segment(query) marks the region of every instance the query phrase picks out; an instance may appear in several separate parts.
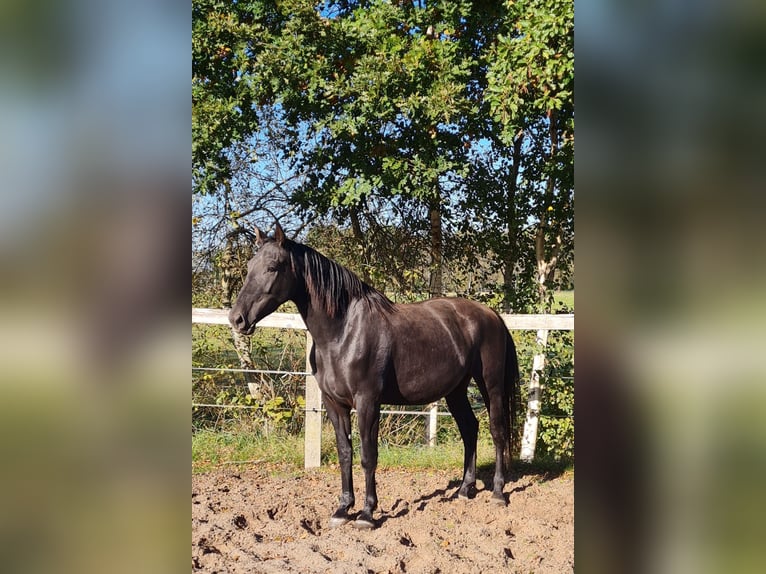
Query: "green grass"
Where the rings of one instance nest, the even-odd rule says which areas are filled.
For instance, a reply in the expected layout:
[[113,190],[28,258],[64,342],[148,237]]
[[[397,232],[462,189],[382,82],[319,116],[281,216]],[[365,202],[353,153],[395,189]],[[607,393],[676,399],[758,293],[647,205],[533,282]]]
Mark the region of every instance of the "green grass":
[[[231,464],[265,464],[299,469],[303,467],[304,437],[278,433],[265,437],[252,433],[232,431],[200,430],[192,435],[192,472],[203,472],[222,465]],[[423,445],[405,447],[381,445],[379,449],[379,468],[391,468],[447,469],[463,467],[463,451],[461,442],[449,442],[430,447]],[[333,433],[323,428],[322,453],[322,464],[337,464],[337,456]],[[494,463],[494,449],[490,441],[479,440],[477,459],[478,465]],[[359,445],[357,440],[354,445],[354,461],[359,461]]]
[[204,472],[225,464],[269,464],[290,467],[303,468],[303,438],[285,434],[273,434],[267,437],[259,436],[254,433],[231,431],[201,430],[192,435],[192,473]]
[[[278,433],[267,436],[260,436],[254,433],[230,431],[201,430],[192,435],[192,469],[193,473],[204,472],[223,465],[234,464],[263,464],[277,467],[301,469],[303,465],[304,437]],[[449,469],[462,467],[463,460],[462,443],[439,444],[432,448],[422,445],[406,447],[379,446],[379,468]],[[323,428],[322,453],[322,464],[337,464],[337,455],[333,433]],[[477,456],[479,464],[493,462],[494,453],[491,442],[480,441]],[[354,445],[354,461],[360,461],[358,440]]]
[[[426,445],[420,445],[405,447],[394,447],[380,446],[379,451],[379,467],[384,468],[437,469],[443,470],[452,469],[461,469],[463,464],[463,447],[461,442],[450,442],[438,444],[431,448]],[[480,441],[478,445],[477,460],[478,465],[494,463],[494,448],[489,441]]]
[[[275,473],[296,472],[303,470],[304,437],[279,433],[263,436],[253,433],[233,431],[202,430],[192,434],[192,473],[201,473],[226,465],[258,465],[269,468]],[[463,446],[458,440],[438,444],[432,448],[425,445],[401,446],[391,446],[381,445],[379,449],[379,469],[455,470],[459,475],[463,464]],[[513,467],[524,472],[541,472],[548,473],[571,469],[572,465],[565,465],[552,461],[536,461],[532,466],[517,462]],[[334,465],[338,463],[333,433],[323,428],[322,448],[322,466]],[[478,445],[477,464],[479,468],[494,467],[494,447],[488,438],[480,437]],[[354,461],[357,466],[360,460],[358,440],[354,445]]]

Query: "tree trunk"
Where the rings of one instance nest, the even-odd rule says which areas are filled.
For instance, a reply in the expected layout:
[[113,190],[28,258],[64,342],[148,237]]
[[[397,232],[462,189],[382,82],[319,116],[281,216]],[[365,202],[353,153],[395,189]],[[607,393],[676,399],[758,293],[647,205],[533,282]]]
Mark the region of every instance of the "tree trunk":
[[513,306],[514,293],[513,284],[515,260],[509,249],[503,262],[503,300],[502,307],[503,313],[511,313]]
[[[222,255],[220,264],[221,274],[222,304],[225,309],[230,309],[232,304],[234,285],[234,277],[237,270],[237,260],[233,239],[229,236],[226,243],[226,247]],[[241,369],[254,370],[254,365],[250,353],[250,338],[230,328],[236,353],[238,357]],[[254,373],[247,372],[242,373],[251,393],[257,399],[260,395],[259,386]],[[229,201],[230,184],[226,181],[224,190],[225,210],[227,214],[231,213]]]
[[[563,241],[560,231],[551,223],[555,185],[555,177],[552,169],[546,184],[546,189],[543,204],[543,211],[540,217],[540,223],[535,236],[535,251],[537,266],[536,273],[540,312],[549,312],[551,308],[548,285],[554,274],[558,261]],[[555,110],[550,110],[548,115],[549,119],[549,134],[551,145],[550,153],[547,159],[552,165],[556,160],[558,149],[557,115]],[[545,242],[552,239],[552,244],[549,249]]]
[[515,297],[514,288],[514,274],[516,262],[520,251],[518,244],[518,228],[516,202],[517,183],[520,167],[522,146],[525,134],[521,129],[514,140],[512,156],[513,162],[508,182],[506,221],[507,241],[503,258],[503,313],[510,313],[513,308],[513,304]]
[[[233,294],[233,279],[235,271],[236,259],[232,240],[229,237],[221,261],[221,272],[222,304],[225,309],[231,309]],[[231,331],[233,337],[234,345],[242,369],[253,369],[254,367],[250,354],[250,340],[248,336],[240,334],[232,328]],[[252,373],[245,373],[247,380],[247,375],[252,375]]]
[[442,217],[441,208],[438,198],[431,203],[429,212],[430,226],[430,250],[431,254],[430,273],[429,294],[431,298],[442,296],[444,292],[443,285],[442,264],[443,266],[443,250]]
[[556,269],[563,241],[559,233],[555,236],[547,258],[545,252],[545,229],[541,227],[536,234],[536,257],[537,263],[536,274],[536,278],[538,293],[538,300],[540,312],[547,313],[551,311],[552,307],[552,303],[549,285],[552,279]]

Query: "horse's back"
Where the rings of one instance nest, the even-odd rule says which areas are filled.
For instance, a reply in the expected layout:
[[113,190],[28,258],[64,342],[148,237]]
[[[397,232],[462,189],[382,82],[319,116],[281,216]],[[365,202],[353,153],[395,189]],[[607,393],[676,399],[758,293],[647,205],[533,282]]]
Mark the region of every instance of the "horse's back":
[[494,336],[504,331],[504,325],[498,315],[492,310],[483,304],[463,298],[451,298],[443,297],[415,303],[397,305],[395,313],[391,316],[392,324],[402,330],[423,329],[431,332],[436,336],[459,332],[464,334],[467,340],[473,340],[488,336]]

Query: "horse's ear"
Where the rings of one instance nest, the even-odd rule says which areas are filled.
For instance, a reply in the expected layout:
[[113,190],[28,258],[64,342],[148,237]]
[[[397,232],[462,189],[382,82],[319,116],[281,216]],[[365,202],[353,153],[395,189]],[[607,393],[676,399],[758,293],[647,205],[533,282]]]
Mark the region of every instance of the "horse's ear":
[[284,245],[285,241],[285,235],[283,230],[278,222],[276,223],[275,232],[275,239],[277,243],[280,247]]
[[256,246],[258,247],[262,246],[266,238],[266,236],[259,228],[255,227]]

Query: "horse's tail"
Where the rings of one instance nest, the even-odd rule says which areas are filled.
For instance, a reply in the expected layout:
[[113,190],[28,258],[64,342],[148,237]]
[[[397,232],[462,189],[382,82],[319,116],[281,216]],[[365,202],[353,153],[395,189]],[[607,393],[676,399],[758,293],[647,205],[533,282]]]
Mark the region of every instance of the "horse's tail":
[[510,334],[506,329],[505,377],[504,386],[504,416],[507,432],[508,442],[504,450],[504,462],[506,477],[510,472],[512,460],[520,453],[520,436],[518,424],[521,404],[520,379],[520,374],[515,344]]

